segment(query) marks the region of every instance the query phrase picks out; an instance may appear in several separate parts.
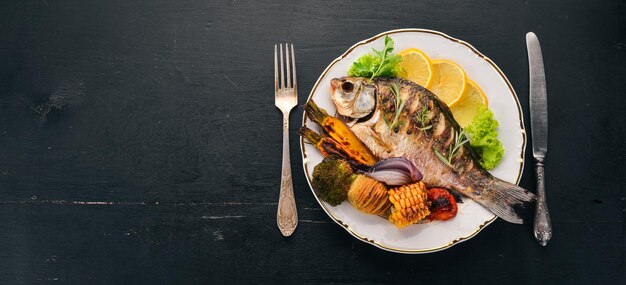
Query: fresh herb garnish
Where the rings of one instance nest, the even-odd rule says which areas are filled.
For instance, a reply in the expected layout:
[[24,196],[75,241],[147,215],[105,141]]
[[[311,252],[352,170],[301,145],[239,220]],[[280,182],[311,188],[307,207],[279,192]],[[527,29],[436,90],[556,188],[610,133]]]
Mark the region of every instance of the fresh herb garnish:
[[365,77],[370,79],[370,80],[376,77],[393,77],[397,75],[400,68],[398,64],[401,60],[401,57],[392,53],[394,49],[394,41],[387,35],[384,40],[385,46],[383,50],[377,50],[372,48],[374,54],[367,54],[362,56],[353,63],[348,73],[350,76],[359,77]]
[[406,101],[402,100],[400,97],[399,89],[397,84],[393,82],[390,86],[391,93],[392,92],[395,96],[396,100],[395,101],[395,112],[393,120],[391,123],[383,116],[383,119],[390,129],[393,130],[397,127],[399,127],[404,123],[402,122],[398,122],[399,116],[400,118],[401,113],[405,106]]
[[426,125],[430,122],[430,118],[428,118],[428,108],[426,104],[424,104],[420,112],[419,113],[415,112],[415,116],[419,121],[421,125],[422,126],[417,128],[421,130],[425,131],[432,128],[432,124]]
[[467,138],[464,130],[460,131],[462,132],[456,132],[455,130],[455,139],[454,144],[449,146],[447,157],[443,155],[437,150],[436,150],[433,145],[433,150],[436,156],[445,164],[451,167],[452,167],[451,163],[453,158],[456,156],[457,152],[465,143],[469,142],[469,139]]

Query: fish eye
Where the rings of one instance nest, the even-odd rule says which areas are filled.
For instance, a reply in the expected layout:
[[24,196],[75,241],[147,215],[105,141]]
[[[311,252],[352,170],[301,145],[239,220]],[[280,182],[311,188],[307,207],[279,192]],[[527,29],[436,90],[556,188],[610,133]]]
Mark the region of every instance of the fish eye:
[[347,82],[342,83],[341,88],[343,92],[350,93],[352,92],[354,88],[354,84],[351,83],[351,82],[345,81]]

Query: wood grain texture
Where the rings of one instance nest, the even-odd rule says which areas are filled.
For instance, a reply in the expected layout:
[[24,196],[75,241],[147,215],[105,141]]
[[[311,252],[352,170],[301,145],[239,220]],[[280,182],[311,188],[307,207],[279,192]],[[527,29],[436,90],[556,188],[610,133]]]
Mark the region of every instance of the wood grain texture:
[[[624,157],[626,73],[626,7],[623,1],[272,1],[162,1],[25,0],[3,2],[0,12],[0,284],[145,284],[318,283],[372,284],[389,283],[448,284],[615,284],[626,282],[626,198]],[[387,30],[408,27],[434,29],[467,41],[496,62],[514,85],[528,121],[528,74],[524,35],[531,30],[541,39],[549,93],[550,147],[546,163],[546,184],[554,234],[548,247],[539,247],[532,237],[532,225],[512,225],[498,220],[473,239],[440,253],[416,256],[388,253],[356,240],[326,216],[310,193],[302,170],[296,131],[308,92],[328,63],[356,42]],[[291,238],[283,238],[276,227],[276,212],[281,166],[281,113],[273,106],[273,44],[286,41],[295,43],[300,100],[290,119],[293,179],[299,214],[299,226]],[[521,185],[534,191],[533,163],[526,163]]]

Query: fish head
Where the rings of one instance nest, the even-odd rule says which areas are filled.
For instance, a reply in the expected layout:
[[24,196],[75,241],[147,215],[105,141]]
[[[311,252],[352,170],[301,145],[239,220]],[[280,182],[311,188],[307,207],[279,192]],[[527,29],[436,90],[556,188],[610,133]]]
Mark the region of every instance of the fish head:
[[368,81],[366,78],[354,77],[342,77],[340,78],[335,78],[331,80],[331,98],[335,105],[339,114],[348,117],[357,119],[365,117],[374,111],[376,104],[376,86]]

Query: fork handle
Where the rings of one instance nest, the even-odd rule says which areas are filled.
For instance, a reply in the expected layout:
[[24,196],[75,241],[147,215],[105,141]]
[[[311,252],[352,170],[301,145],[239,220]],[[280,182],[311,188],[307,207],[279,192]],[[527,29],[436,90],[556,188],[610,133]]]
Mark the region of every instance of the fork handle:
[[284,236],[290,236],[296,228],[298,221],[297,211],[293,189],[293,187],[290,161],[289,140],[289,112],[283,112],[283,150],[282,169],[280,195],[278,203],[277,218],[277,222],[279,229]]

